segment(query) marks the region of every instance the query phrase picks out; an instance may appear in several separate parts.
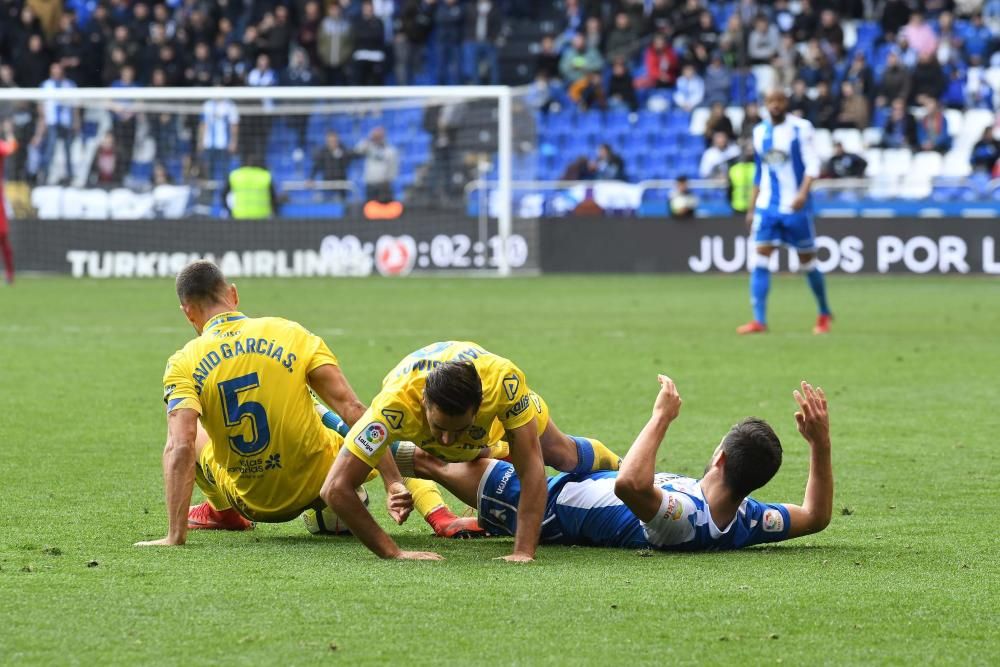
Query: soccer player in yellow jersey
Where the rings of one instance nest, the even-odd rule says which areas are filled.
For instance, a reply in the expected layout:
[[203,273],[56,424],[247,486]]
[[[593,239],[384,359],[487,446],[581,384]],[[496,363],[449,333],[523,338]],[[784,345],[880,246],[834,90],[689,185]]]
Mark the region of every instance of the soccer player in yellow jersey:
[[[524,374],[512,361],[489,352],[476,343],[449,341],[429,345],[404,358],[383,380],[383,388],[350,431],[323,487],[322,498],[357,535],[353,521],[364,519],[366,512],[353,490],[383,459],[395,441],[401,441],[394,452],[401,474],[412,477],[414,445],[448,462],[469,461],[480,457],[509,458],[522,482],[514,552],[505,559],[520,562],[533,560],[538,542],[541,522],[546,500],[545,464],[566,472],[617,470],[621,459],[598,440],[564,435],[551,420],[546,402],[529,388]],[[417,484],[407,483],[419,512],[426,513],[427,505],[444,503],[432,482],[422,481]]]
[[[279,318],[250,318],[237,311],[239,300],[235,286],[227,282],[216,265],[201,260],[182,269],[175,284],[183,313],[199,335],[170,358],[164,376],[164,399],[167,405],[168,437],[163,459],[169,527],[164,539],[137,543],[141,546],[184,545],[189,527],[235,529],[250,528],[251,521],[282,522],[296,517],[307,508],[318,506],[320,489],[344,439],[322,425],[309,388],[352,424],[364,410],[325,342],[296,323]],[[378,468],[386,485],[389,513],[400,524],[412,509],[412,501],[390,456]],[[405,559],[439,559],[439,555],[427,552],[407,552],[397,549],[380,552],[383,557]],[[204,504],[188,508],[195,480],[208,499]]]

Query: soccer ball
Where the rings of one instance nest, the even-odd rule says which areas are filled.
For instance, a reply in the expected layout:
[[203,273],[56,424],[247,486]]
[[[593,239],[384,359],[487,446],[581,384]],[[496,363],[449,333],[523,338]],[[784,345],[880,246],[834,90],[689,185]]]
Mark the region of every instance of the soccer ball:
[[[344,522],[328,507],[324,507],[321,512],[310,508],[301,515],[308,532],[315,535],[349,535],[350,531]],[[369,503],[369,497],[364,487],[358,487],[356,491],[363,504],[367,507]]]

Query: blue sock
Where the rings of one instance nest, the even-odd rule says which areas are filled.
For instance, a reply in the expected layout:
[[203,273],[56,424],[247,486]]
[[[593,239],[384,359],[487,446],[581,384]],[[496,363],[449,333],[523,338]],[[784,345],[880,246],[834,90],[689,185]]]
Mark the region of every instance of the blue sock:
[[322,423],[328,428],[337,432],[341,435],[346,437],[350,429],[348,425],[341,418],[341,417],[331,410],[327,410],[322,417]]
[[574,436],[568,436],[575,442],[577,450],[578,459],[577,464],[570,472],[575,473],[587,473],[592,471],[595,455],[594,450],[591,442],[586,438]]
[[770,284],[770,270],[765,266],[756,266],[751,273],[750,282],[751,302],[754,319],[762,324],[766,324],[766,308],[767,300]]
[[824,274],[817,268],[812,268],[806,275],[808,283],[816,299],[820,315],[829,315],[830,311],[827,301]]

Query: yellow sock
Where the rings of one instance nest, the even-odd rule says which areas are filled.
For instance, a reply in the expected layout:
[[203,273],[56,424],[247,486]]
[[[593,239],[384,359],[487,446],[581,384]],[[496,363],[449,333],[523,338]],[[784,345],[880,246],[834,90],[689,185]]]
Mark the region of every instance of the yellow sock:
[[413,498],[414,506],[415,510],[421,514],[425,518],[434,510],[446,504],[436,484],[432,481],[420,479],[404,477],[403,480],[406,487],[410,492]]
[[594,458],[592,466],[592,471],[597,471],[604,470],[615,471],[619,470],[621,462],[621,458],[598,440],[594,438],[588,438],[592,446],[594,454]]

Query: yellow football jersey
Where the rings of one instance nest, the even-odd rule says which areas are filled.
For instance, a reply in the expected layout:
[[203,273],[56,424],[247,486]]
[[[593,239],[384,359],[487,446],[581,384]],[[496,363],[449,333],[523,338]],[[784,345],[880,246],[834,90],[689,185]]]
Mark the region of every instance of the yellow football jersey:
[[[505,430],[517,428],[538,417],[538,433],[543,432],[547,423],[548,412],[543,400],[529,389],[522,371],[508,359],[492,354],[476,343],[448,341],[431,344],[407,356],[384,378],[381,392],[374,398],[368,410],[354,426],[345,439],[350,451],[373,467],[377,464],[389,444],[395,441],[409,441],[442,459],[450,461],[465,461],[475,459],[483,449],[502,440]],[[473,424],[455,443],[445,446],[434,439],[425,416],[422,400],[427,375],[442,362],[472,361],[482,381],[483,401]]]
[[308,386],[307,375],[317,367],[339,363],[322,339],[293,322],[279,318],[249,318],[237,311],[218,315],[206,323],[202,334],[171,356],[164,375],[164,397],[168,411],[187,407],[199,412],[201,423],[211,438],[210,460],[214,461],[215,474],[226,476],[225,490],[240,511],[260,521],[294,512],[315,500],[336,450],[342,440],[322,424]]

